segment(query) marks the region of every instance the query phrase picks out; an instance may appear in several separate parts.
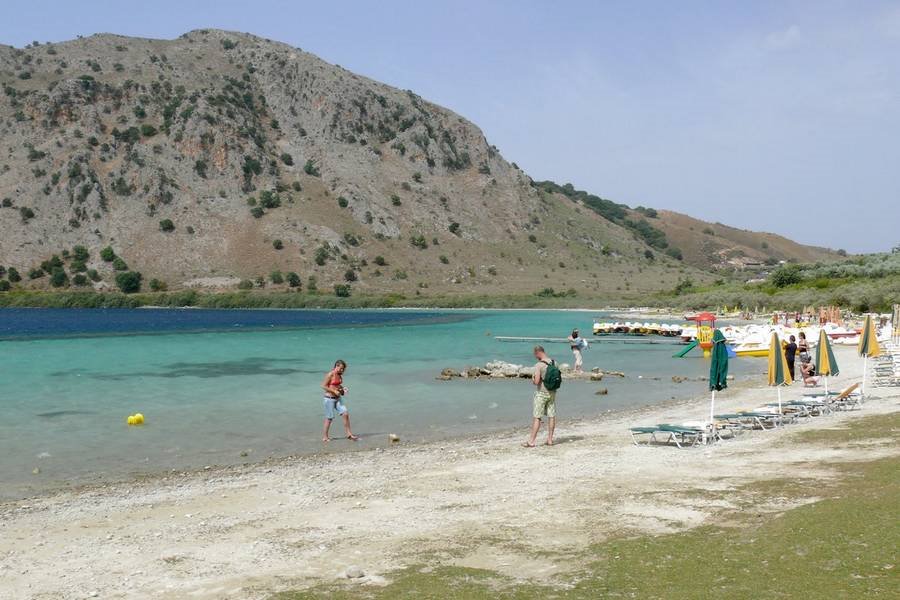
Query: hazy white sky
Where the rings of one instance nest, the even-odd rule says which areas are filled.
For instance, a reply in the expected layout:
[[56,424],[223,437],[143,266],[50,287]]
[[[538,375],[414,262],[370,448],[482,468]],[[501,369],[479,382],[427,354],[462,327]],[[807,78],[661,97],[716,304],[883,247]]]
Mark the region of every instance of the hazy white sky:
[[159,0],[151,2],[4,0],[0,42],[20,46],[33,41],[58,41],[101,31],[169,39],[194,28],[213,27],[245,31],[292,44],[351,70],[419,94],[456,111],[477,123],[508,160],[516,162],[535,178],[566,182],[619,202],[671,209],[740,227],[781,233],[803,242],[842,247],[855,252],[885,250],[900,241],[900,1],[608,2],[475,1],[421,2],[395,0],[342,2],[233,1],[203,2]]

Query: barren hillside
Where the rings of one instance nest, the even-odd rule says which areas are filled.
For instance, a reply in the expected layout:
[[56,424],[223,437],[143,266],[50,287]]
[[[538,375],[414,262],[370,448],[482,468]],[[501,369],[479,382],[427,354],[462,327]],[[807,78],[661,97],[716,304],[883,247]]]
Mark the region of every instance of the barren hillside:
[[356,293],[453,294],[535,293],[548,288],[620,295],[671,287],[686,272],[701,280],[704,275],[647,245],[647,240],[564,194],[534,186],[529,176],[505,160],[473,123],[414,94],[361,77],[296,48],[244,34],[199,29],[172,40],[149,40],[102,34],[59,44],[0,49],[0,127],[3,155],[0,159],[0,261],[13,287],[106,289],[125,286],[158,289],[255,287],[333,291],[336,284]]

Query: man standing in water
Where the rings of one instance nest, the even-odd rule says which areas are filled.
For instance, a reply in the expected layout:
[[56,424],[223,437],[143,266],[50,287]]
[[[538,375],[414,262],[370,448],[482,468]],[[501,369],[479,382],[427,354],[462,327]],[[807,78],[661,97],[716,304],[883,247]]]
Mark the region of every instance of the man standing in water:
[[583,350],[587,349],[588,345],[587,341],[581,337],[578,330],[574,329],[568,339],[572,351],[574,356],[574,370],[577,374],[583,371]]
[[534,349],[534,356],[538,361],[535,366],[532,380],[536,388],[533,399],[533,420],[529,440],[522,445],[526,447],[534,447],[536,438],[540,428],[542,417],[547,415],[548,421],[548,433],[546,445],[552,446],[555,427],[556,415],[555,404],[556,394],[561,384],[561,373],[555,362],[546,353],[543,347],[538,345]]
[[336,414],[341,416],[347,438],[354,441],[359,439],[352,432],[350,424],[349,413],[342,401],[342,397],[348,391],[343,385],[343,375],[347,366],[344,360],[337,360],[332,370],[327,373],[321,386],[325,393],[323,401],[325,417],[323,427],[323,442],[330,441],[329,431]]

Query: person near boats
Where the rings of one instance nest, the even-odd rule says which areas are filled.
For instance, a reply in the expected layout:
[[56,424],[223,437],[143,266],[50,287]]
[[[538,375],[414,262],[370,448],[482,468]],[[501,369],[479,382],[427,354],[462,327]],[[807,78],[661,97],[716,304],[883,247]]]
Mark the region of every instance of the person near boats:
[[816,370],[816,366],[811,360],[808,354],[803,357],[801,357],[800,372],[805,387],[817,387],[819,379],[816,375],[815,377]]
[[791,376],[792,380],[795,378],[795,358],[798,350],[798,346],[794,335],[790,335],[789,342],[784,349],[788,370]]
[[351,430],[349,412],[343,402],[343,396],[349,391],[343,384],[343,375],[347,367],[346,362],[339,359],[334,363],[334,367],[326,374],[321,386],[324,391],[323,403],[324,407],[323,442],[330,441],[329,431],[333,420],[337,414],[342,418],[345,432],[347,439],[355,441],[359,439]]
[[549,357],[543,347],[539,345],[534,347],[533,354],[537,362],[534,367],[534,373],[532,377],[532,381],[536,388],[533,398],[533,420],[529,439],[522,445],[529,448],[534,447],[537,436],[540,429],[542,418],[546,415],[548,422],[546,445],[552,446],[554,442],[553,438],[555,430],[556,418],[556,396],[562,380],[560,371],[554,360]]
[[809,357],[809,345],[806,336],[805,332],[801,331],[800,330],[799,334],[799,339],[797,343],[797,352],[800,356],[802,360],[804,356]]
[[569,337],[567,338],[574,356],[574,372],[583,372],[583,351],[587,349],[588,343],[585,338],[581,337],[578,329],[574,329]]

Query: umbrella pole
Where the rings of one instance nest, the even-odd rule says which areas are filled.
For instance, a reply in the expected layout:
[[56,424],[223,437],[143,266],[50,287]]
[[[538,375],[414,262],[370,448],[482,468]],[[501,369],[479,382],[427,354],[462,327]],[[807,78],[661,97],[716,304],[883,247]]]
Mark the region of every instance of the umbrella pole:
[[711,400],[709,420],[711,425],[713,422],[714,409],[715,399],[715,390],[712,390]]
[[828,376],[827,374],[824,378],[825,382],[825,392],[826,400],[828,397],[828,393],[829,395],[828,388]]
[[777,386],[778,406],[778,413],[782,415],[782,406],[781,389],[781,385]]
[[864,368],[862,380],[861,397],[865,398],[865,388],[867,373],[867,360],[868,356],[867,353],[864,357]]

